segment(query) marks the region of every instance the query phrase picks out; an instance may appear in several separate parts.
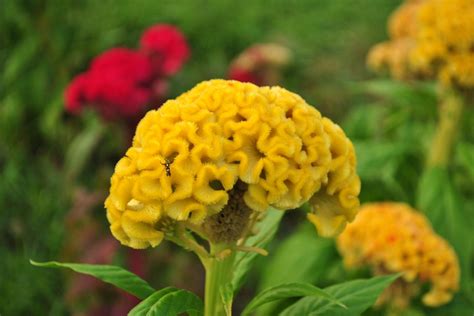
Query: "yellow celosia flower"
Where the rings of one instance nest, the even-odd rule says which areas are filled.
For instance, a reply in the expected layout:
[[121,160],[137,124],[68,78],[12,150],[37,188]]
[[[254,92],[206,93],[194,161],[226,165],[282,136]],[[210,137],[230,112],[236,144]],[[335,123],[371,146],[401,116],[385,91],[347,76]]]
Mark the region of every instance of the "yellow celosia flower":
[[418,18],[418,30],[415,38],[416,44],[411,55],[411,61],[415,69],[425,72],[429,72],[440,79],[445,85],[457,85],[463,87],[474,87],[474,53],[473,49],[474,41],[474,2],[471,0],[428,0],[420,8]]
[[[247,208],[257,212],[263,212],[270,206],[283,210],[296,208],[311,198],[315,201],[331,199],[330,206],[314,210],[310,218],[325,218],[316,225],[324,231],[333,226],[339,228],[352,218],[358,205],[360,182],[355,172],[355,157],[352,145],[338,126],[322,116],[316,109],[310,106],[299,96],[279,87],[258,87],[253,84],[221,80],[211,80],[200,84],[176,99],[168,101],[158,110],[148,112],[138,125],[132,146],[117,164],[111,183],[110,195],[105,203],[112,232],[123,244],[136,248],[155,246],[172,230],[172,221],[215,227],[204,223],[228,206],[237,183]],[[241,218],[235,222],[246,223]],[[326,218],[338,218],[328,222]],[[225,216],[231,213],[228,209]]]
[[389,30],[390,40],[374,46],[369,53],[367,61],[369,66],[377,71],[387,67],[395,79],[408,79],[419,76],[432,77],[436,78],[445,85],[469,88],[474,87],[474,54],[473,50],[474,36],[474,2],[470,0],[406,0],[389,20]]
[[368,66],[377,71],[387,69],[393,77],[400,80],[410,78],[415,75],[410,65],[410,54],[415,44],[414,38],[418,30],[417,15],[422,2],[430,0],[409,0],[404,3],[393,13],[388,22],[388,29],[390,40],[376,45],[369,52],[367,60]]
[[[363,206],[353,223],[349,224],[337,240],[338,249],[344,258],[345,265],[349,267],[368,265],[372,267],[375,273],[386,273],[403,272],[403,282],[410,284],[414,284],[427,282],[431,283],[431,290],[423,296],[423,302],[429,306],[437,306],[447,303],[458,289],[459,279],[459,268],[456,254],[447,242],[436,234],[425,217],[405,204],[399,203],[375,203]],[[409,300],[410,296],[417,293],[398,293],[398,297],[392,299],[404,302]]]

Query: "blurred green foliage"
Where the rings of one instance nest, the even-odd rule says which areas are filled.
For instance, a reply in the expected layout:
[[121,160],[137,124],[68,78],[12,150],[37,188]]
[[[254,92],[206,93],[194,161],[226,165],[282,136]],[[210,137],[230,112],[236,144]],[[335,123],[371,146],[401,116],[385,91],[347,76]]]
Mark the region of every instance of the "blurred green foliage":
[[[357,0],[350,3],[344,0],[265,1],[153,1],[149,0],[125,1],[62,1],[58,0],[28,1],[2,1],[0,15],[0,234],[0,313],[7,315],[63,315],[68,313],[61,297],[66,286],[62,274],[36,269],[28,264],[29,257],[44,261],[60,257],[65,236],[64,217],[71,205],[72,192],[79,184],[105,193],[112,168],[127,141],[127,136],[119,127],[99,121],[93,113],[86,113],[80,117],[68,116],[63,109],[63,90],[70,79],[86,68],[92,57],[114,46],[136,47],[142,30],[155,23],[171,23],[180,27],[190,42],[192,57],[184,69],[171,83],[171,98],[204,79],[225,76],[229,61],[245,48],[256,42],[279,41],[289,46],[294,53],[294,61],[285,74],[284,86],[302,95],[325,114],[341,122],[356,145],[363,184],[362,201],[388,199],[405,201],[417,205],[417,191],[426,153],[436,119],[436,99],[433,86],[426,84],[413,86],[384,81],[362,81],[369,77],[365,67],[365,56],[370,46],[385,37],[386,18],[400,0]],[[298,280],[308,278],[322,286],[353,276],[343,270],[332,242],[309,236],[310,228],[303,226],[297,233],[281,244],[281,249],[308,251],[305,247],[296,246],[310,244],[320,261],[305,261],[306,267],[288,274]],[[474,116],[470,108],[464,117],[462,135],[449,176],[464,212],[474,207],[474,168]],[[269,266],[262,271],[276,275],[286,266],[297,264],[298,252],[291,259],[281,254],[276,243],[272,247],[276,252],[269,257],[273,262],[262,260],[259,266]],[[466,278],[463,295],[457,297],[458,306],[470,306],[466,297],[473,282]],[[294,218],[290,216],[285,222],[280,240],[293,230]],[[262,288],[276,282],[260,270]],[[252,291],[244,288],[242,298],[246,299]],[[466,213],[461,213],[461,218],[473,218]]]

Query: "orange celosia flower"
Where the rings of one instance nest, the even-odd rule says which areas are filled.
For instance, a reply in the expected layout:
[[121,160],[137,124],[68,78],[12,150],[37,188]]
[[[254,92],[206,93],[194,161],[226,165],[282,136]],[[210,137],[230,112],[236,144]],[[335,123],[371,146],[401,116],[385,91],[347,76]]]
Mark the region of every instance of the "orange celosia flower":
[[457,256],[449,244],[433,231],[428,221],[424,216],[403,203],[375,203],[362,206],[354,222],[349,224],[337,240],[337,245],[347,267],[369,265],[376,274],[402,272],[403,285],[398,284],[387,291],[392,294],[398,292],[391,300],[405,303],[417,292],[405,291],[399,291],[400,288],[413,289],[413,285],[421,284],[427,282],[431,283],[431,290],[423,296],[423,303],[429,306],[437,306],[449,302],[459,286],[459,269]]

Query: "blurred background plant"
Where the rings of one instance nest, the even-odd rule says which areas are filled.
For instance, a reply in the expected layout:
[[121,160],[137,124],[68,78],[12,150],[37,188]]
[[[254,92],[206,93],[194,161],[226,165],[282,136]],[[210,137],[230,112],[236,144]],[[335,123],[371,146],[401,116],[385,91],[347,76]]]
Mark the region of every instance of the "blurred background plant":
[[[434,311],[416,303],[406,312],[415,315],[471,315],[473,310],[472,251],[471,239],[461,227],[473,226],[474,190],[474,107],[466,106],[458,124],[458,140],[453,147],[453,154],[446,165],[422,175],[437,121],[437,88],[432,82],[396,82],[387,78],[375,80],[365,67],[365,58],[370,46],[386,37],[383,26],[389,14],[400,4],[400,0],[359,0],[355,6],[341,0],[301,1],[290,3],[280,0],[271,3],[230,1],[158,3],[148,0],[114,2],[45,0],[41,1],[5,1],[0,12],[0,203],[2,210],[0,220],[0,313],[7,315],[92,315],[92,308],[117,300],[119,294],[105,290],[92,303],[78,280],[70,279],[71,275],[38,270],[30,266],[27,259],[47,260],[60,257],[83,262],[98,260],[133,266],[127,253],[115,240],[103,241],[109,234],[102,205],[113,166],[130,140],[130,125],[104,120],[91,108],[85,108],[81,115],[71,115],[65,110],[64,91],[74,76],[87,71],[93,58],[114,47],[135,49],[143,31],[157,23],[168,23],[177,27],[188,40],[193,55],[182,70],[171,77],[172,69],[166,73],[166,97],[173,97],[205,79],[231,76],[232,61],[243,51],[256,43],[278,43],[290,51],[291,60],[277,77],[285,87],[298,93],[342,126],[357,147],[359,173],[363,182],[362,201],[396,200],[416,205],[428,215],[437,231],[455,246],[461,261],[461,290],[450,304]],[[322,286],[368,274],[368,270],[345,271],[333,241],[315,237],[314,229],[306,224],[295,228],[296,219],[303,214],[296,213],[285,218],[277,239],[270,246],[270,256],[259,260],[246,286],[236,300],[236,307],[261,289],[287,281],[307,281]],[[157,250],[146,250],[139,274],[151,272],[151,283],[158,288],[170,284],[202,293],[202,274],[190,273],[199,266],[194,257],[165,244]],[[262,315],[283,308],[289,302],[278,302],[261,311]],[[98,255],[92,259],[82,251],[84,247]],[[115,313],[98,309],[101,316]],[[151,107],[160,106],[159,97]],[[66,300],[57,300],[64,292]],[[307,252],[314,254],[308,261]],[[287,238],[289,231],[297,232]]]

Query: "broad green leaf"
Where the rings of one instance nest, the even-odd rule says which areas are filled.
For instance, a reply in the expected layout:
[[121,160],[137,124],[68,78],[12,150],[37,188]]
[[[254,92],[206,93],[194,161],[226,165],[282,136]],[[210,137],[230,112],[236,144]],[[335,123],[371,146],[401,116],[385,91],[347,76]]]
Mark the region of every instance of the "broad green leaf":
[[144,299],[155,292],[155,291],[147,282],[136,275],[120,267],[111,265],[80,264],[72,263],[62,263],[54,261],[41,263],[30,260],[31,264],[39,267],[56,268],[68,268],[80,273],[90,275],[115,286],[141,299]]
[[248,315],[258,307],[267,303],[278,300],[286,298],[309,296],[314,297],[318,297],[324,300],[328,300],[328,301],[341,307],[345,308],[345,306],[336,299],[329,294],[323,290],[312,285],[308,283],[284,283],[267,289],[263,291],[253,298],[243,311],[241,315]]
[[454,186],[447,170],[439,167],[435,167],[425,171],[420,181],[418,191],[418,201],[417,205],[420,211],[424,212],[430,220],[435,231],[448,240],[456,251],[459,259],[461,270],[461,285],[463,289],[468,291],[472,290],[470,284],[472,277],[470,268],[473,254],[473,245],[472,234],[469,227],[472,226],[472,217],[466,216],[468,212],[463,208],[464,204],[461,200],[461,196]]
[[152,306],[164,296],[167,294],[178,291],[178,289],[173,287],[167,287],[165,288],[160,290],[154,293],[149,296],[144,300],[133,308],[128,314],[128,316],[142,316],[147,315],[148,312]]
[[300,300],[286,309],[280,314],[281,316],[304,315],[321,315],[330,316],[334,315],[343,316],[352,316],[359,315],[365,310],[374,304],[376,300],[383,290],[399,276],[397,275],[391,275],[387,276],[380,276],[369,279],[354,280],[325,288],[325,292],[329,294],[338,301],[344,304],[347,308],[345,309],[335,303],[319,297],[305,297]]
[[[265,217],[257,226],[257,234],[248,238],[244,246],[263,248],[269,243],[274,236],[277,230],[284,212],[269,208]],[[235,259],[234,270],[232,284],[234,292],[238,290],[242,284],[245,275],[251,267],[258,254],[253,252],[238,252]]]
[[203,315],[203,304],[200,298],[193,293],[186,290],[170,288],[166,288],[155,293],[131,310],[128,316],[148,316],[179,315],[183,313],[187,313],[191,316],[198,316]]
[[315,229],[313,225],[305,221],[297,230],[284,240],[280,244],[265,260],[265,269],[263,269],[260,283],[258,287],[260,290],[280,284],[291,282],[297,282],[316,283],[325,272],[329,262],[337,257],[334,245],[334,241],[330,239],[318,237]]
[[[272,250],[269,256],[261,261],[265,268],[261,270],[260,282],[258,285],[258,291],[284,283],[295,282],[302,282],[316,284],[322,276],[326,274],[333,260],[338,260],[338,256],[332,239],[322,238],[318,236],[313,225],[306,221],[299,226],[297,230],[279,244],[278,248]],[[280,301],[267,304],[259,308],[257,314],[262,315],[266,315],[275,314],[276,309],[281,309],[284,302]],[[284,306],[288,306],[287,302]]]

